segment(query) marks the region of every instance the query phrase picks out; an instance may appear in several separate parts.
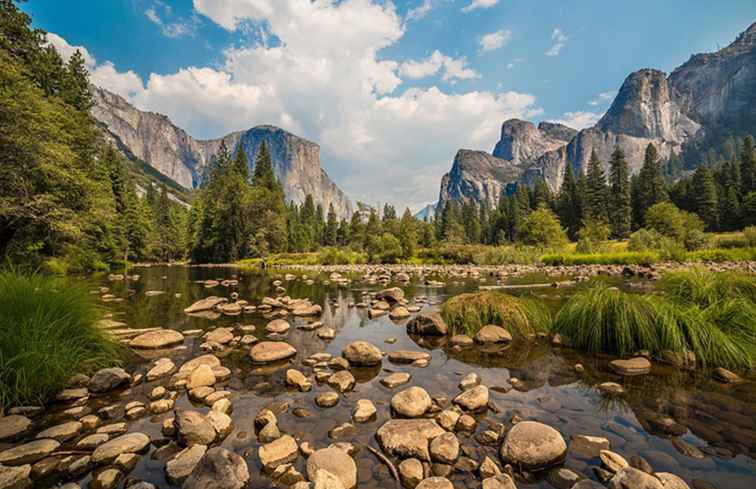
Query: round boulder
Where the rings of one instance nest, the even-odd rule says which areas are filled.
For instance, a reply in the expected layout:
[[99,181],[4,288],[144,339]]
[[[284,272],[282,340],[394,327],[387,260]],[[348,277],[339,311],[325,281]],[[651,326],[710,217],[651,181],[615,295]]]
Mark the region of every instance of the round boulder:
[[433,403],[425,388],[414,386],[401,391],[393,396],[391,400],[391,406],[393,410],[404,417],[413,418],[421,416],[426,413]]
[[377,347],[370,343],[365,341],[354,341],[346,346],[342,353],[343,357],[348,360],[350,364],[360,366],[373,366],[381,363],[382,357],[382,353]]
[[353,458],[340,448],[332,447],[316,450],[307,460],[306,468],[308,476],[313,481],[318,470],[324,470],[336,476],[341,482],[345,489],[351,489],[357,486],[357,468]]
[[254,363],[261,364],[272,363],[290,358],[296,355],[297,351],[294,347],[284,342],[279,342],[263,341],[253,346],[250,351],[250,357]]
[[474,341],[481,344],[494,343],[506,343],[512,340],[511,334],[505,329],[499,326],[493,325],[486,325],[481,328],[474,337]]
[[507,434],[501,449],[501,456],[505,463],[510,463],[530,471],[545,469],[563,461],[566,455],[567,449],[566,443],[559,432],[550,426],[535,421],[523,421],[516,424]]

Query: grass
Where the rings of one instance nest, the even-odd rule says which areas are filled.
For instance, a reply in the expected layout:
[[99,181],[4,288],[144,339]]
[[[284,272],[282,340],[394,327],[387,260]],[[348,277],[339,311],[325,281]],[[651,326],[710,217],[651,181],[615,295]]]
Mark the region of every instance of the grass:
[[686,270],[665,273],[657,284],[657,288],[666,296],[678,302],[706,307],[731,299],[743,299],[752,303],[756,303],[756,278],[752,275],[736,272],[710,272],[700,267]]
[[547,331],[551,320],[548,310],[542,303],[531,299],[521,298],[495,291],[481,291],[483,292],[460,294],[450,299],[443,304],[441,314],[454,333],[464,333],[473,337],[481,327],[490,324],[503,326],[516,338],[528,338],[542,331]]
[[43,402],[62,389],[73,375],[79,373],[91,373],[100,368],[117,364],[123,352],[122,347],[94,324],[102,316],[102,312],[84,287],[66,280],[37,275],[26,276],[11,272],[2,272],[0,276],[0,407]]
[[[737,369],[751,368],[756,348],[756,325],[753,304],[741,294],[742,287],[733,288],[733,296],[724,301],[710,302],[708,292],[704,294],[699,290],[706,279],[703,272],[675,272],[660,289],[661,294],[643,295],[624,292],[596,280],[576,292],[559,311],[554,322],[553,329],[567,339],[570,345],[589,352],[629,356],[643,349],[657,356],[668,349],[684,358],[685,352],[692,351],[700,364],[707,366],[721,366]],[[701,274],[690,277],[684,286],[676,273]],[[709,281],[725,283],[726,277],[713,279]],[[690,300],[681,300],[685,297],[696,297]],[[752,304],[744,309],[743,305]]]
[[625,251],[623,252],[593,253],[591,254],[566,253],[546,254],[541,257],[541,262],[546,265],[557,266],[586,265],[591,265],[595,264],[604,265],[648,265],[659,261],[660,259],[658,254],[654,252],[633,252]]

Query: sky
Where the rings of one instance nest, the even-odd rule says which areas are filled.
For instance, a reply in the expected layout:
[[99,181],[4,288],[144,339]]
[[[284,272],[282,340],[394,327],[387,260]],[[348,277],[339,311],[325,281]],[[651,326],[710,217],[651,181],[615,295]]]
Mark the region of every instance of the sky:
[[558,121],[579,129],[593,125],[606,110],[628,73],[643,68],[656,68],[669,72],[695,54],[724,47],[756,20],[756,3],[752,0],[636,0],[631,3],[601,0],[201,0],[32,0],[20,6],[32,16],[34,25],[47,31],[50,42],[66,57],[78,46],[86,56],[92,82],[122,95],[140,109],[162,113],[195,138],[207,139],[263,124],[273,124],[321,145],[321,165],[352,200],[376,204],[387,202],[415,210],[437,199],[441,176],[449,170],[458,148],[491,151],[498,139],[502,122],[510,118]]

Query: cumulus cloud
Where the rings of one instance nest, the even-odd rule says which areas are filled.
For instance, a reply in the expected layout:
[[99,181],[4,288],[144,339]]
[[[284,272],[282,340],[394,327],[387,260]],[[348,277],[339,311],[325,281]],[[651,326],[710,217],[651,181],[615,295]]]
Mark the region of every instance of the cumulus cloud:
[[109,60],[98,64],[94,56],[90,54],[86,48],[82,46],[74,46],[70,44],[62,37],[54,33],[47,33],[47,40],[57,51],[66,63],[76,50],[79,50],[84,58],[88,70],[90,74],[90,81],[96,85],[105,88],[126,98],[129,98],[143,90],[143,85],[139,76],[131,70],[124,72],[117,71],[114,65]]
[[596,98],[587,103],[591,106],[598,106],[603,104],[613,99],[617,93],[617,91],[608,91],[606,92],[602,92],[598,94]]
[[594,126],[601,118],[605,113],[590,112],[588,111],[577,111],[575,112],[565,112],[562,117],[553,121],[577,129],[582,129]]
[[544,53],[548,56],[558,56],[563,48],[566,44],[569,39],[563,32],[560,28],[555,28],[552,33],[551,38],[553,45]]
[[480,74],[466,66],[468,61],[464,57],[456,59],[442,54],[440,51],[436,50],[428,58],[418,61],[410,61],[402,63],[399,68],[401,74],[408,78],[415,79],[421,79],[442,72],[442,80],[447,81],[466,80],[480,78]]
[[507,30],[501,30],[494,32],[483,35],[478,42],[482,51],[489,51],[499,49],[508,43],[512,35],[511,31]]
[[161,33],[167,37],[176,38],[190,36],[194,35],[197,22],[197,18],[193,16],[190,20],[165,21],[158,12],[159,7],[165,12],[165,15],[171,15],[172,11],[169,5],[166,5],[161,2],[157,2],[155,6],[149,7],[145,12],[145,16],[156,25],[160,27]]
[[405,17],[405,22],[409,23],[410,22],[418,21],[422,19],[432,10],[433,6],[433,0],[423,0],[418,6],[413,8],[408,11]]
[[498,0],[472,0],[471,3],[461,9],[463,13],[468,13],[476,9],[483,8],[489,8],[495,6],[498,2]]

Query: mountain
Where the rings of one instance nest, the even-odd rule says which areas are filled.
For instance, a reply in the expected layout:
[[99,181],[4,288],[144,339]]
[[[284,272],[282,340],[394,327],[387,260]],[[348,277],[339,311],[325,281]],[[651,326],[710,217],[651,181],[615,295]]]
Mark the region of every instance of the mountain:
[[414,214],[415,218],[421,221],[430,221],[435,218],[436,210],[436,204],[432,203],[427,205]]
[[717,146],[728,135],[752,131],[756,123],[756,22],[730,45],[714,53],[696,54],[669,75],[654,69],[642,69],[630,74],[625,80],[609,109],[594,126],[578,131],[559,124],[543,122],[536,127],[533,123],[516,119],[507,120],[502,125],[501,136],[490,156],[487,152],[462,150],[456,155],[450,172],[443,176],[439,197],[440,206],[448,199],[468,200],[495,205],[506,185],[517,182],[531,185],[541,177],[554,192],[560,188],[567,164],[572,165],[576,174],[584,170],[593,150],[607,167],[611,154],[618,145],[624,152],[632,174],[641,168],[646,145],[654,143],[662,158],[689,153],[698,158],[700,153],[690,152],[692,148]]
[[186,189],[196,188],[200,182],[204,171],[223,141],[234,153],[240,144],[247,155],[252,170],[257,151],[262,141],[266,142],[271,153],[274,170],[282,185],[287,199],[299,203],[303,202],[307,194],[311,194],[316,203],[322,204],[325,210],[332,204],[339,217],[348,218],[352,212],[352,205],[348,198],[329,177],[320,165],[320,149],[318,145],[279,128],[267,125],[257,126],[245,131],[237,131],[217,139],[207,140],[197,140],[178,127],[166,115],[138,110],[123,98],[104,89],[92,86],[94,104],[92,115],[102,125],[111,141],[129,158],[143,163]]

